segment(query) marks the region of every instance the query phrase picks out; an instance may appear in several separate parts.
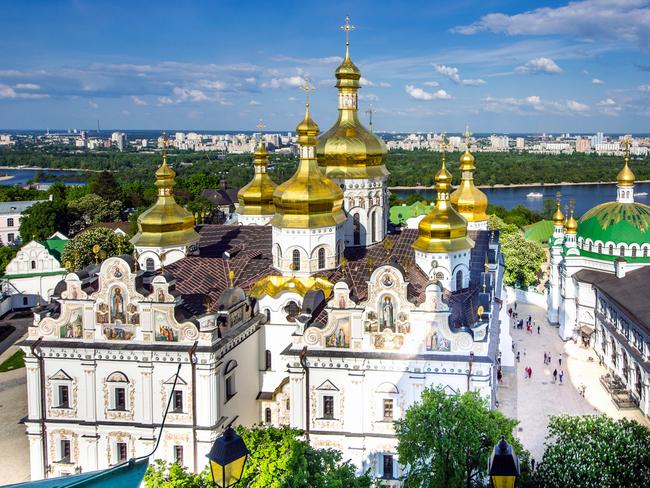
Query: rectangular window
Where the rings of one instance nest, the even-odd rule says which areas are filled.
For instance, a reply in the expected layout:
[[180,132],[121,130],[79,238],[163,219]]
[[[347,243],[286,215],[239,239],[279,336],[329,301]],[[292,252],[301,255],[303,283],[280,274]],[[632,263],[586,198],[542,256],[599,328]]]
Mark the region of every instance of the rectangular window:
[[182,413],[183,411],[183,392],[181,391],[174,390],[173,395],[174,395],[173,402],[173,412],[178,413]]
[[61,440],[60,443],[61,457],[60,462],[65,463],[70,463],[71,461],[70,457],[71,453],[70,444],[70,440]]
[[323,419],[334,419],[334,396],[323,396]]
[[14,225],[14,219],[12,218],[8,218],[7,221],[7,226],[9,227],[13,227]]
[[183,466],[183,446],[179,445],[175,445],[174,448],[174,462],[180,466]]
[[393,467],[393,455],[385,454],[383,456],[383,478],[386,479],[392,479],[394,478]]
[[228,400],[233,397],[236,393],[235,384],[235,379],[234,374],[231,374],[230,376],[226,378],[225,382],[226,392],[226,399]]
[[119,387],[114,389],[114,410],[126,410],[126,393],[125,388]]
[[23,297],[23,306],[27,306],[29,303],[29,301],[28,297]]
[[392,421],[394,417],[393,416],[393,400],[391,399],[384,399],[383,404],[383,417],[384,421]]
[[127,461],[127,444],[123,442],[118,442],[116,445],[117,463],[122,463]]
[[70,408],[69,397],[69,387],[66,385],[58,385],[58,403],[57,408]]
[[7,238],[8,242],[11,243],[15,241],[14,233],[8,233]]

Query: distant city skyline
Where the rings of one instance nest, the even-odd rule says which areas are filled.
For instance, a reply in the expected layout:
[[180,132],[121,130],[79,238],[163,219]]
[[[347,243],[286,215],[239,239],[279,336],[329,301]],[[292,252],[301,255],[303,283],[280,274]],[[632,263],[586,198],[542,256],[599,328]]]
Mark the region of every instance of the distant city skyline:
[[311,97],[312,115],[323,131],[336,119],[335,69],[344,54],[345,37],[339,28],[348,14],[355,29],[350,36],[352,58],[363,74],[359,116],[367,123],[366,111],[372,103],[374,128],[379,131],[461,132],[467,123],[477,133],[512,133],[575,132],[646,133],[650,114],[650,0],[597,0],[530,2],[457,2],[452,5],[420,1],[409,2],[356,0],[338,3],[250,2],[244,8],[236,2],[159,2],[154,6],[145,2],[3,2],[0,20],[2,59],[0,66],[0,127],[11,129],[71,128],[94,129],[99,119],[102,126],[124,129],[253,130],[261,117],[273,131],[292,131],[302,116],[304,94],[296,87],[307,74],[317,88]]

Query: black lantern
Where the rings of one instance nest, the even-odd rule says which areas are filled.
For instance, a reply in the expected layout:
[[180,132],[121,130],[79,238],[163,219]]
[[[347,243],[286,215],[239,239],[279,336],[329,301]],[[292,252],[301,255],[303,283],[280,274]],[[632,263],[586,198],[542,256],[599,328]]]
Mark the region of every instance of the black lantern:
[[488,471],[494,488],[514,488],[516,482],[516,478],[520,475],[519,459],[514,452],[511,445],[506,442],[503,435],[498,443],[494,448],[493,452],[488,461]]
[[221,437],[217,438],[207,456],[210,461],[210,469],[214,483],[221,488],[226,488],[234,486],[241,479],[247,457],[250,452],[246,446],[241,436],[236,433],[232,427],[228,427]]

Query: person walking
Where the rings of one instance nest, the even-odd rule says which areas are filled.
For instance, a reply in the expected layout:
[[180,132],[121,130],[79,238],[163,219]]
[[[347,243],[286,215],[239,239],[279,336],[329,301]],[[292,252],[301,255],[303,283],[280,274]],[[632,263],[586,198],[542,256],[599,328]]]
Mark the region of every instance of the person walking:
[[518,351],[516,357],[518,364],[520,361],[520,351]]
[[558,373],[556,368],[553,373],[554,382],[557,381],[557,377]]
[[540,334],[540,329],[541,329],[540,325],[537,325],[537,330],[539,336]]
[[559,363],[559,366],[563,365],[562,364],[562,355],[561,352],[558,359]]
[[552,353],[548,352],[548,358],[547,358],[549,366],[551,363],[551,354]]
[[530,366],[528,369],[528,374],[529,378],[532,378],[532,369]]
[[547,354],[548,353],[544,352],[544,364],[547,364]]
[[560,370],[559,376],[560,384],[564,383],[563,382],[563,377],[564,375],[563,370]]
[[515,300],[514,305],[514,309],[516,312],[517,308],[517,303]]

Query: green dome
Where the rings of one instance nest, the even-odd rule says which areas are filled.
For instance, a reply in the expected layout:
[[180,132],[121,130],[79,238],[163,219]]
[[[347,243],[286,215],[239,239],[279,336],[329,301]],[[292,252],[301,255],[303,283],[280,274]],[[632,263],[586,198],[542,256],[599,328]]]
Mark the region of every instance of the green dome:
[[578,239],[585,240],[589,239],[593,242],[602,241],[604,245],[608,242],[631,244],[635,243],[641,245],[645,243],[650,243],[650,206],[638,203],[629,203],[607,202],[593,208],[583,215],[579,222],[577,234]]

